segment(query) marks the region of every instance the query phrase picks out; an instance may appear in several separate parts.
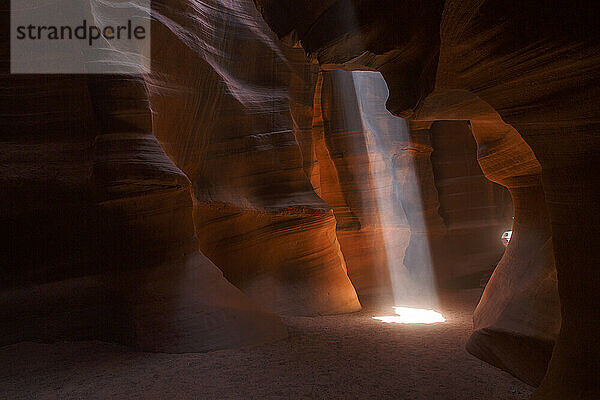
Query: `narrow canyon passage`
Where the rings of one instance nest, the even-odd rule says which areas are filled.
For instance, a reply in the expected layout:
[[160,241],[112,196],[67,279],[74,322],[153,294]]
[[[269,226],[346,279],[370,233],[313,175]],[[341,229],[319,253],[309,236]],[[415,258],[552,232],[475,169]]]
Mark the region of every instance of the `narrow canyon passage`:
[[[462,399],[600,400],[600,276],[598,266],[600,235],[600,30],[592,2],[481,0],[10,0],[0,6],[0,229],[5,234],[0,241],[0,399],[336,399]],[[407,307],[423,308],[431,323],[398,324],[412,312]],[[68,41],[50,36],[58,27],[76,32]],[[109,36],[135,27],[124,43]],[[30,36],[36,25],[48,38]],[[88,24],[90,41],[78,36]]]
[[4,347],[0,351],[0,398],[14,399],[43,398],[128,399],[299,399],[303,398],[322,399],[354,398],[367,399],[421,399],[460,400],[492,399],[497,400],[522,399],[533,393],[533,388],[505,373],[469,355],[464,347],[472,329],[472,313],[481,294],[481,289],[441,292],[439,309],[448,321],[440,324],[388,324],[372,319],[373,314],[391,312],[386,308],[374,308],[369,301],[363,301],[363,310],[358,313],[315,317],[285,317],[284,321],[289,333],[288,339],[253,347],[204,353],[170,354],[133,352],[122,347],[99,342],[41,344],[29,342]]

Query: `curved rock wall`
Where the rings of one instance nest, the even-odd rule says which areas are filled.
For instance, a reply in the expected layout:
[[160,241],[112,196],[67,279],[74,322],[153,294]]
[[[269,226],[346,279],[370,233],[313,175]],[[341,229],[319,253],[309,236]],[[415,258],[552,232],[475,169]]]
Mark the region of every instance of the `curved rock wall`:
[[493,121],[472,120],[473,133],[478,143],[478,160],[487,177],[509,188],[514,204],[514,220],[511,238],[505,253],[490,280],[474,315],[474,332],[469,341],[467,348],[471,353],[513,374],[531,385],[538,385],[542,379],[560,329],[560,303],[557,287],[557,278],[552,245],[552,234],[541,182],[541,167],[530,148],[513,128],[499,120]]
[[[385,111],[382,104],[377,104],[378,97],[385,95],[385,86],[379,75],[374,73],[357,75],[343,71],[321,72],[315,96],[315,113],[313,123],[314,145],[319,167],[319,182],[320,196],[333,208],[337,223],[337,235],[348,266],[348,273],[360,295],[392,295],[398,284],[395,280],[406,279],[406,270],[403,264],[404,255],[410,233],[403,211],[397,200],[391,161],[391,157],[395,150],[390,138],[394,135],[401,137],[404,127],[401,121],[380,111]],[[359,85],[371,89],[369,93],[360,90]],[[386,123],[390,129],[380,129]]]
[[412,271],[425,263],[429,264],[437,285],[444,287],[475,287],[486,281],[504,251],[500,238],[503,231],[510,228],[512,212],[509,196],[505,189],[488,181],[477,164],[476,148],[470,128],[465,121],[441,121],[435,122],[410,122],[410,144],[397,157],[395,161],[402,172],[402,201],[411,225],[411,241],[405,262]]
[[[488,277],[505,250],[499,236],[512,225],[512,209],[508,192],[485,178],[477,162],[476,144],[466,121],[445,121],[408,128],[405,121],[390,114],[384,107],[388,93],[385,82],[380,74],[368,72],[324,71],[321,76],[315,99],[315,145],[320,173],[320,194],[333,208],[338,224],[338,237],[347,262],[349,274],[360,294],[374,293],[391,285],[400,292],[402,284],[392,281],[406,278],[405,264],[414,279],[430,286],[477,286]],[[411,243],[405,256],[409,238]]]
[[436,258],[436,254],[443,254],[446,246],[446,226],[438,211],[440,206],[434,171],[432,166],[431,157],[433,150],[431,143],[430,122],[418,123],[410,122],[409,127],[409,141],[393,158],[395,176],[398,183],[398,195],[411,229],[410,243],[404,261],[416,280],[432,287],[437,287],[441,282],[444,276],[448,277],[448,265],[445,259]]
[[225,279],[215,265],[198,252],[192,217],[193,205],[188,178],[169,159],[152,133],[151,117],[146,90],[140,77],[89,75],[9,75],[8,10],[2,5],[0,64],[1,83],[0,112],[3,134],[0,147],[0,181],[4,190],[0,202],[2,228],[9,230],[9,241],[3,244],[1,268],[0,318],[7,323],[0,324],[1,344],[26,340],[100,339],[125,343],[147,351],[183,352],[203,351],[248,345],[284,337],[285,329],[278,317],[259,308]]
[[445,225],[444,244],[442,248],[433,250],[433,258],[444,267],[437,271],[440,281],[451,287],[472,286],[485,282],[503,254],[505,249],[500,239],[503,232],[511,228],[513,212],[510,195],[506,189],[488,180],[490,176],[485,176],[477,161],[477,146],[469,123],[465,121],[439,121],[432,124],[430,131],[432,149],[431,160],[439,202],[438,212]]
[[[3,288],[0,308],[3,320],[12,322],[2,325],[3,344],[23,340],[100,339],[122,342],[145,350],[173,352],[203,351],[251,344],[284,336],[285,331],[278,318],[258,308],[223,278],[220,271],[198,251],[192,220],[192,203],[188,178],[174,166],[150,131],[150,117],[141,80],[113,77],[12,77],[6,81],[2,107],[4,117],[11,119],[16,133],[3,146],[3,183],[12,189],[4,204],[3,225],[29,229],[41,238],[32,243],[40,243],[39,251],[26,247],[26,236],[13,234],[3,274],[8,285]],[[17,112],[10,105],[19,98],[21,107]],[[38,90],[48,96],[34,96]]]
[[475,94],[495,109],[504,121],[514,127],[532,149],[542,168],[542,184],[551,224],[561,306],[562,324],[546,376],[534,398],[592,398],[600,395],[595,368],[590,368],[600,357],[600,342],[593,332],[600,323],[600,315],[596,306],[600,289],[600,277],[597,272],[597,256],[588,244],[597,240],[599,220],[597,191],[600,185],[593,166],[598,164],[600,140],[597,134],[600,96],[597,83],[600,78],[599,31],[591,16],[598,12],[590,5],[577,2],[556,6],[548,4],[515,3],[508,7],[502,1],[472,2],[447,2],[441,33],[442,42],[437,87],[442,88],[459,87]]
[[[534,398],[573,399],[598,397],[596,366],[600,356],[600,342],[594,332],[600,324],[600,314],[597,307],[600,281],[596,266],[597,253],[590,244],[598,241],[599,201],[596,194],[600,185],[595,167],[598,163],[600,140],[598,135],[600,62],[600,30],[594,18],[598,11],[594,3],[581,1],[569,2],[522,2],[507,0],[457,0],[418,2],[382,2],[378,1],[338,2],[325,9],[317,1],[281,2],[256,0],[258,7],[277,34],[295,36],[325,68],[343,63],[350,69],[376,69],[382,71],[390,87],[389,109],[396,115],[429,121],[443,119],[486,120],[486,112],[497,112],[502,120],[516,129],[533,151],[542,168],[542,186],[550,220],[561,305],[561,328],[547,373]],[[352,16],[353,22],[338,25],[334,21]]]
[[[203,14],[192,11],[177,14],[175,7],[184,8],[185,3],[169,2],[157,7],[163,11],[162,18],[168,18],[186,29],[184,33],[164,24],[157,25],[153,32],[153,74],[149,79],[155,133],[174,160],[191,180],[195,202],[194,218],[201,251],[223,270],[225,277],[264,307],[278,313],[308,315],[348,312],[361,309],[355,291],[347,275],[345,263],[335,235],[336,222],[329,206],[314,192],[305,170],[311,164],[304,162],[299,144],[307,129],[309,93],[302,92],[312,84],[311,68],[299,51],[277,44],[265,24],[255,24],[260,18],[252,2],[217,2]],[[200,45],[186,43],[186,36],[196,37]],[[216,56],[203,48],[221,49]],[[251,66],[242,60],[245,56],[253,60]],[[207,26],[197,23],[197,19],[206,20]]]

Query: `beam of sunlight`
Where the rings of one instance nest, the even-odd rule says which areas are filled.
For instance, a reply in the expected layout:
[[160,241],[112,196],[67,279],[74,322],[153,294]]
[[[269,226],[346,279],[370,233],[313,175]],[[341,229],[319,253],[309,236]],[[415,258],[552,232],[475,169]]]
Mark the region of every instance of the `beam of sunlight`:
[[396,315],[388,316],[376,316],[371,318],[387,323],[410,324],[425,324],[440,323],[447,322],[443,315],[433,310],[427,309],[421,309],[395,306],[397,307],[393,307]]
[[[394,159],[401,159],[401,163],[407,170],[401,178],[393,177],[392,191],[376,190],[376,196],[379,219],[384,224],[383,235],[384,244],[387,255],[387,267],[391,281],[395,304],[434,307],[438,305],[436,282],[425,220],[421,186],[416,162],[410,148],[411,138],[407,121],[393,115],[387,110],[385,105],[389,92],[383,76],[379,72],[353,71],[352,76],[361,116],[367,151],[371,164],[374,153],[386,158],[390,169],[398,168],[395,164]],[[408,270],[403,258],[394,247],[395,237],[399,232],[392,228],[404,224],[400,220],[398,209],[403,210],[402,201],[392,193],[402,193],[409,198],[412,208],[411,213],[411,241],[416,241],[413,247],[412,270]],[[381,172],[376,169],[369,172],[373,181],[378,183]],[[392,322],[405,317],[395,315]]]

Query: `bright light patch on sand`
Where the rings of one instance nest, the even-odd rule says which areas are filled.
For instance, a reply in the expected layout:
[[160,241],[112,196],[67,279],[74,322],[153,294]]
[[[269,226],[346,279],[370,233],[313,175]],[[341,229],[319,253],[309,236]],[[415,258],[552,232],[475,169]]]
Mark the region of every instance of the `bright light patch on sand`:
[[433,310],[422,309],[403,307],[393,307],[396,315],[392,316],[378,316],[372,318],[387,323],[399,323],[403,324],[416,323],[423,323],[425,324],[446,322],[446,320],[441,314]]
[[[389,95],[389,91],[382,75],[378,72],[366,71],[353,71],[352,75],[354,92],[362,124],[364,144],[369,163],[368,174],[370,189],[361,192],[367,195],[372,193],[376,199],[375,209],[380,224],[382,244],[386,258],[387,275],[376,277],[383,282],[388,278],[391,285],[395,304],[426,304],[433,307],[438,303],[435,276],[428,235],[424,232],[415,235],[416,231],[428,229],[425,218],[427,214],[422,196],[422,182],[420,161],[416,150],[409,150],[413,138],[407,121],[393,115],[386,109],[385,102]],[[412,228],[409,241],[413,242],[409,266],[404,264],[408,242],[402,244],[399,235],[409,227],[408,219]],[[409,323],[428,323],[425,321],[405,321],[401,315],[388,322]],[[356,112],[356,106],[348,102],[348,118]],[[403,143],[407,151],[398,151],[398,143]],[[405,206],[413,210],[409,218],[406,214]],[[372,197],[365,197],[364,204],[370,204]],[[348,120],[347,127],[354,127],[354,121]],[[364,152],[364,147],[358,147],[357,152]],[[349,92],[346,98],[352,99]],[[360,141],[353,140],[358,146]]]

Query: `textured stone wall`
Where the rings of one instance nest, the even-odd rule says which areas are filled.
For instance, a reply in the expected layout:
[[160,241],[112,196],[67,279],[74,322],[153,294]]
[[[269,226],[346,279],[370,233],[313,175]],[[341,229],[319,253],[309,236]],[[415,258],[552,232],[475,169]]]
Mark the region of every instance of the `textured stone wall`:
[[[401,138],[403,131],[400,121],[390,125],[388,130],[382,130],[377,124],[386,123],[376,113],[385,109],[366,109],[365,101],[376,102],[377,89],[385,89],[377,75],[354,77],[352,73],[341,71],[321,73],[315,96],[315,112],[313,126],[314,145],[319,167],[319,177],[318,184],[320,196],[333,208],[337,223],[337,235],[348,266],[348,273],[360,295],[373,295],[392,294],[392,285],[397,275],[407,275],[403,264],[404,254],[410,233],[401,205],[397,202],[391,159],[394,150],[389,138],[395,136]],[[366,94],[364,99],[356,86],[361,83],[365,87],[371,87],[375,92]],[[368,126],[367,117],[373,119],[374,125]]]
[[[2,161],[5,166],[1,176],[4,188],[10,188],[3,200],[3,227],[13,227],[7,251],[3,252],[3,286],[0,311],[3,320],[12,322],[2,325],[3,344],[24,340],[101,339],[122,342],[145,350],[175,352],[200,351],[251,344],[283,336],[285,331],[278,318],[254,305],[237,289],[227,282],[216,267],[198,252],[192,217],[192,203],[189,180],[169,159],[151,132],[149,107],[141,79],[114,77],[26,77],[12,76],[4,81],[2,103],[3,118],[10,119],[14,134],[3,138]],[[12,107],[16,100],[22,106],[18,109]],[[249,333],[240,337],[240,329]]]
[[474,315],[474,332],[467,346],[468,350],[475,355],[514,374],[529,384],[538,385],[542,379],[560,328],[560,302],[557,289],[557,278],[552,245],[552,234],[541,182],[541,167],[530,148],[513,128],[499,120],[493,121],[472,121],[473,132],[478,143],[478,160],[487,177],[509,188],[514,203],[514,220],[511,238],[505,253],[488,284]]
[[[583,1],[535,2],[520,2],[508,0],[438,1],[383,1],[332,2],[324,9],[322,2],[255,0],[265,19],[278,35],[295,37],[324,68],[374,69],[382,72],[391,91],[386,107],[394,114],[412,119],[429,121],[447,119],[478,120],[501,120],[514,128],[530,148],[541,166],[541,183],[551,228],[561,307],[561,326],[548,370],[534,398],[573,399],[598,397],[596,366],[600,356],[600,343],[595,332],[600,324],[600,314],[597,307],[600,282],[597,266],[597,252],[591,244],[598,241],[599,212],[597,163],[600,146],[598,133],[600,61],[599,55],[600,31],[594,18],[598,11],[597,4]],[[544,237],[543,224],[537,234]],[[546,304],[554,304],[552,299],[545,298]],[[338,19],[349,22],[338,25]]]
[[477,147],[469,125],[464,121],[445,121],[408,126],[405,121],[390,114],[384,107],[389,92],[380,74],[370,72],[325,71],[321,75],[315,97],[314,137],[320,175],[317,182],[321,197],[331,205],[336,216],[338,237],[347,262],[350,277],[361,294],[372,293],[391,286],[394,279],[406,279],[408,271],[413,279],[429,286],[462,287],[478,286],[486,280],[505,250],[499,236],[512,225],[512,210],[510,196],[504,188],[486,179],[477,162]]
[[[176,163],[191,180],[195,202],[194,217],[200,250],[224,272],[225,277],[265,308],[278,313],[308,315],[348,312],[360,309],[358,298],[346,272],[346,266],[335,233],[336,222],[330,206],[317,196],[306,173],[311,163],[304,161],[301,143],[312,115],[309,105],[313,85],[310,65],[300,49],[290,48],[276,41],[250,1],[237,2],[216,2],[203,13],[179,14],[173,8],[185,8],[185,2],[166,2],[163,14],[183,27],[184,33],[159,23],[153,33],[153,74],[148,79],[154,116],[154,131]],[[198,37],[198,43],[188,44],[184,39],[188,36]],[[220,50],[214,55],[204,48]],[[197,23],[198,19],[205,20],[207,25]]]
[[153,134],[147,93],[142,78],[125,76],[9,75],[8,9],[2,6],[2,20],[0,58],[0,118],[3,128],[0,149],[0,180],[2,188],[0,224],[9,237],[2,244],[0,309],[2,345],[24,340],[101,339],[125,343],[144,350],[174,352],[203,351],[248,345],[285,337],[285,330],[279,317],[260,308],[223,278],[221,271],[199,252],[192,218],[193,204],[188,178],[168,157]]

